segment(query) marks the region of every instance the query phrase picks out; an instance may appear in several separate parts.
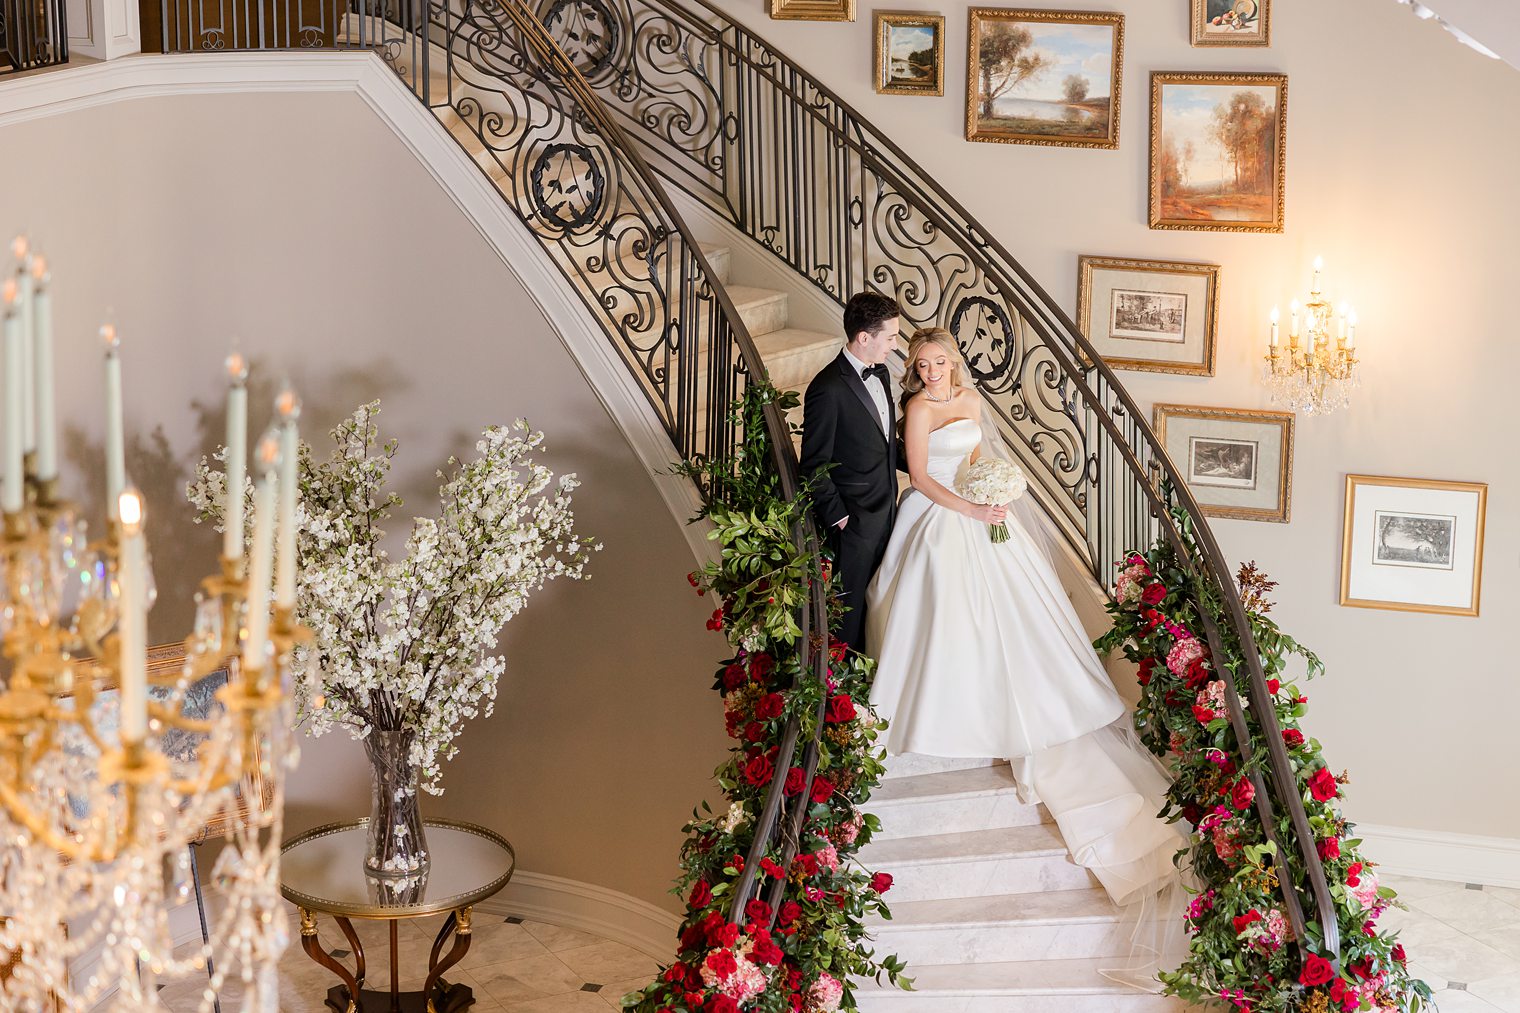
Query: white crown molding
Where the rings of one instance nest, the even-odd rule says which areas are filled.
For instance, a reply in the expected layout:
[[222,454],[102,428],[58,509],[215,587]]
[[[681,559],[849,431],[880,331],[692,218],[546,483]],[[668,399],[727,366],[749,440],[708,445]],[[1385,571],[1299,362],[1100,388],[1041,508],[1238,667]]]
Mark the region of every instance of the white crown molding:
[[395,74],[373,53],[332,51],[142,55],[26,76],[0,84],[0,127],[114,103],[171,95],[238,93],[351,93],[359,96],[429,172],[532,297],[643,464],[700,563],[715,557],[705,524],[687,525],[701,503],[690,481],[667,473],[675,454],[670,440],[637,382],[575,290],[471,158]]
[[500,894],[478,905],[476,911],[499,917],[515,916],[580,930],[633,948],[662,963],[673,961],[681,919],[676,914],[623,893],[592,884],[529,871],[518,871]]
[[1520,889],[1520,839],[1492,837],[1358,823],[1354,833],[1364,841],[1363,852],[1374,858],[1381,870],[1391,874]]

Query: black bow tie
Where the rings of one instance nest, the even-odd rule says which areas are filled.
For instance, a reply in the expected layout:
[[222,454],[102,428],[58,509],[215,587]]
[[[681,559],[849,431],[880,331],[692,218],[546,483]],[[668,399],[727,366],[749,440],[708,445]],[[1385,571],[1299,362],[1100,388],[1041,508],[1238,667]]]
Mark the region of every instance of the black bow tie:
[[868,365],[862,372],[862,378],[877,377],[881,380],[884,385],[888,382],[888,369],[884,364]]

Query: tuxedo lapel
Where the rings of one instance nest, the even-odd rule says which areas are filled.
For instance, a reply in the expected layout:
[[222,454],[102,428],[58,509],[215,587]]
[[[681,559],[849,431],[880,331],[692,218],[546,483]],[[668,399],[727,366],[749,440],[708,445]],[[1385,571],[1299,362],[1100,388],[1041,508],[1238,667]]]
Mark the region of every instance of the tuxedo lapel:
[[[855,370],[842,352],[835,362],[846,385],[858,399],[867,412],[871,429],[880,437],[890,443],[881,428],[877,406],[860,375]],[[891,398],[888,394],[887,401],[889,430],[892,422]]]

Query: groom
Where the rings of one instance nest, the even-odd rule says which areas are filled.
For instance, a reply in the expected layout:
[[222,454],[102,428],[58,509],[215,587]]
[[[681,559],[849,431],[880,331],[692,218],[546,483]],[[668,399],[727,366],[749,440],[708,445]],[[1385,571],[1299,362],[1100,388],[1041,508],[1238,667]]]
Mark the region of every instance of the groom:
[[884,554],[896,512],[898,456],[894,411],[885,361],[899,338],[900,310],[894,299],[873,291],[852,295],[842,315],[846,342],[841,354],[811,380],[805,395],[801,467],[804,480],[812,482],[815,516],[833,554],[841,588],[841,600],[847,609],[835,635],[856,651],[864,651],[865,592]]

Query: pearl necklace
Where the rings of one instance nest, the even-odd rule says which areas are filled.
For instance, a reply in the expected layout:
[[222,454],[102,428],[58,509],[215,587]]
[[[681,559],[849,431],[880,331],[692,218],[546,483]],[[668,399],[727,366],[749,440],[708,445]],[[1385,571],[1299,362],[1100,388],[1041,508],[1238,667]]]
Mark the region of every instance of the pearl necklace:
[[946,404],[950,403],[953,399],[953,393],[950,397],[942,398],[936,397],[933,392],[925,388],[924,392],[927,398],[935,403]]

